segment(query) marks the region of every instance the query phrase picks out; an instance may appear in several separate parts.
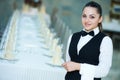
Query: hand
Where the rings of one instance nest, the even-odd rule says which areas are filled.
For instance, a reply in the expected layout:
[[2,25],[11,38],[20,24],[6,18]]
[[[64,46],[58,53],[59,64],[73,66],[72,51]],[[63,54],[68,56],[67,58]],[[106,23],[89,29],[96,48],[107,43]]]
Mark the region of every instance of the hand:
[[80,63],[75,63],[77,62],[68,61],[70,62],[66,62],[61,65],[69,72],[77,70],[80,70]]

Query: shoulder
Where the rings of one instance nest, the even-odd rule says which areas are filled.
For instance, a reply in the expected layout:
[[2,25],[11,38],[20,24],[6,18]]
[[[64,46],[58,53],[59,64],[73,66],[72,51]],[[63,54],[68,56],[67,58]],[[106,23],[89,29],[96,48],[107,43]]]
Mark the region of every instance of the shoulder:
[[82,33],[80,32],[82,31],[73,33],[73,36],[78,36]]
[[101,32],[99,32],[99,35],[103,37],[107,36],[105,33]]
[[73,41],[78,39],[80,37],[81,33],[81,30],[80,32],[76,32],[70,35],[69,38],[70,42],[72,39]]
[[106,33],[101,32],[101,35],[105,36],[103,37],[103,41],[108,41],[112,42],[112,40],[110,36],[105,34]]
[[108,36],[106,35],[103,39],[102,43],[103,42],[107,42],[105,43],[112,42],[112,39]]
[[105,34],[106,33],[102,33],[104,36],[102,40],[102,45],[106,47],[106,46],[111,45],[112,47],[113,43],[112,40],[110,36]]
[[109,36],[105,36],[102,41],[101,46],[101,50],[105,50],[103,51],[109,50],[109,52],[112,52],[113,48],[113,44],[112,40]]

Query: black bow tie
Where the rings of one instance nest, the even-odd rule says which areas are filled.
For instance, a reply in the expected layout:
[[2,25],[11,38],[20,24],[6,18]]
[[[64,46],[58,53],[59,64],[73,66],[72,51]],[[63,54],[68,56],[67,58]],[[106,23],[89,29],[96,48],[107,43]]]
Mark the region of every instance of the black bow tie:
[[88,32],[82,31],[82,36],[84,36],[89,35],[94,36],[94,31]]

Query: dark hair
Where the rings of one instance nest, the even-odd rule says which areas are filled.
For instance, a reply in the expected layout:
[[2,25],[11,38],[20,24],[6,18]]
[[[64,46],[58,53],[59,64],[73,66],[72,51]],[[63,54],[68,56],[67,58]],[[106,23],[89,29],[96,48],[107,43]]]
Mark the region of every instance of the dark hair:
[[[102,9],[100,5],[101,4],[96,3],[98,2],[91,1],[89,2],[85,5],[83,9],[86,7],[93,7],[97,9],[97,11],[100,15],[101,18],[102,14]],[[102,23],[99,23],[98,26],[100,31],[102,31]]]
[[24,4],[25,3],[33,7],[37,7],[41,6],[42,2],[42,0],[24,0]]

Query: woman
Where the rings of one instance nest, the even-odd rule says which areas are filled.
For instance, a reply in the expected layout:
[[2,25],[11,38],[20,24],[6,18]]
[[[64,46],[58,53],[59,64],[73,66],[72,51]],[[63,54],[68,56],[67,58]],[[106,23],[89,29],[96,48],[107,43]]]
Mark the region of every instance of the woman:
[[68,43],[66,57],[66,62],[61,65],[67,70],[67,73],[65,77],[65,80],[101,80],[101,78],[106,76],[108,73],[110,69],[112,62],[113,46],[111,38],[106,35],[102,32],[102,11],[101,6],[97,3],[93,1],[89,1],[84,7],[82,11],[83,11],[82,16],[82,21],[83,27],[84,27],[82,31],[74,33],[74,34],[70,36]]

